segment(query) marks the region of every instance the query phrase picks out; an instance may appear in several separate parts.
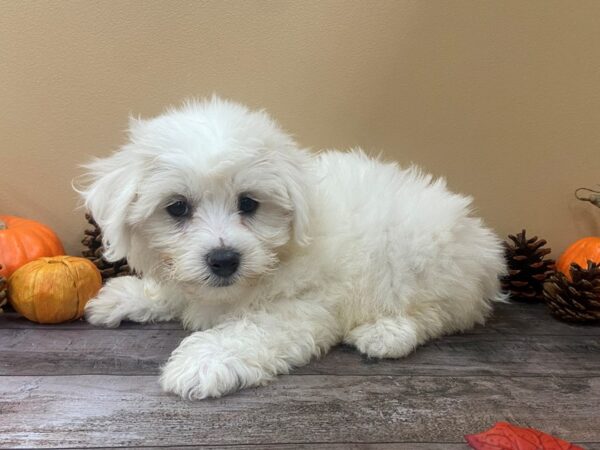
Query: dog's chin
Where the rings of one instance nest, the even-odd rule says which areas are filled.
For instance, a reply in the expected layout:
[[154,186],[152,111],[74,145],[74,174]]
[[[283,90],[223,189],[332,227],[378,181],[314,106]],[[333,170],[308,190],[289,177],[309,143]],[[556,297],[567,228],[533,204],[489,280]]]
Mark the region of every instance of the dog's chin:
[[207,287],[212,288],[226,288],[232,286],[236,284],[240,281],[238,276],[225,277],[227,278],[220,277],[208,280]]
[[201,289],[206,293],[208,297],[212,297],[219,298],[224,296],[231,297],[235,297],[245,291],[252,284],[250,280],[245,277],[236,274],[229,277],[222,277],[212,276],[202,281],[201,285]]
[[222,277],[211,274],[207,274],[191,276],[185,278],[181,277],[178,283],[181,290],[190,298],[198,297],[204,302],[215,302],[219,303],[236,301],[247,298],[252,290],[264,279],[264,274],[237,273],[228,277]]

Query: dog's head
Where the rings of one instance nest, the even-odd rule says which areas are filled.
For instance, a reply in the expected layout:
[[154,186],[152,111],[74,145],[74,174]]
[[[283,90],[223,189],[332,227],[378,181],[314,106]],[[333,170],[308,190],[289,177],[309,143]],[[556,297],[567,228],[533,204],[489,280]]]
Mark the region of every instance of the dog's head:
[[244,285],[276,268],[280,250],[289,243],[304,245],[308,242],[309,202],[307,198],[309,156],[264,113],[251,111],[240,105],[214,98],[208,101],[192,102],[151,120],[131,120],[129,142],[111,156],[88,164],[84,187],[79,190],[92,214],[104,232],[105,257],[111,261],[126,257],[135,269],[160,281],[179,282],[209,289]]

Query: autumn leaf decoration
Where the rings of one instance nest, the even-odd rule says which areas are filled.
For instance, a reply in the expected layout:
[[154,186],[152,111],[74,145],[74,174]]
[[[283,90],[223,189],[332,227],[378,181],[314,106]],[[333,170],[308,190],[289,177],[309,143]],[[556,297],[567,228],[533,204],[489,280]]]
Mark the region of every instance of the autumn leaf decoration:
[[512,425],[505,422],[497,422],[495,426],[488,430],[479,434],[467,435],[465,437],[469,445],[476,450],[585,450],[580,447],[532,428],[524,428]]

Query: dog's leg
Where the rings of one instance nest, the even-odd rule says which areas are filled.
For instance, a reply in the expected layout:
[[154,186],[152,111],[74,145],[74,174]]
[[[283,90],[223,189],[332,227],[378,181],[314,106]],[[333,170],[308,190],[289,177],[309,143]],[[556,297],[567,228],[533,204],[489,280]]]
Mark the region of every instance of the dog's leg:
[[85,306],[85,317],[88,322],[96,326],[116,327],[124,320],[130,320],[136,322],[164,321],[173,319],[177,314],[168,301],[160,298],[149,298],[145,289],[145,282],[137,277],[127,276],[109,280],[96,297]]
[[333,315],[323,307],[305,302],[295,301],[274,304],[268,311],[246,315],[242,318],[225,322],[209,330],[195,333],[186,338],[174,352],[163,369],[161,380],[163,389],[189,399],[202,399],[208,397],[218,397],[242,388],[264,384],[279,374],[287,373],[292,367],[307,364],[312,357],[320,355],[338,342],[341,337]]
[[420,336],[418,325],[414,321],[409,318],[401,317],[394,317],[392,318],[383,318],[379,319],[374,322],[360,325],[350,331],[344,339],[345,343],[353,345],[361,352],[370,357],[381,358],[399,358],[407,355],[413,351],[416,347],[424,342],[427,336]]

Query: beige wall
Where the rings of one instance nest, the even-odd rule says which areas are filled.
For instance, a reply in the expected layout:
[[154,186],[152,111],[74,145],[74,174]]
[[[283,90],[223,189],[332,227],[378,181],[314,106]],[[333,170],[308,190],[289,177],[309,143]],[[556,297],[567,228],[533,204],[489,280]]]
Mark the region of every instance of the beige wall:
[[479,213],[502,235],[524,227],[549,239],[556,253],[580,235],[600,234],[600,210],[574,201],[572,191],[579,186],[600,183],[600,1],[336,1],[128,1],[0,1],[0,212],[39,219],[57,230],[71,253],[78,253],[84,222],[69,181],[80,172],[77,166],[94,155],[106,155],[123,141],[128,113],[150,116],[189,96],[203,96],[215,92],[271,111],[300,142],[313,148],[360,146],[404,163],[417,162],[437,175],[447,175],[451,188],[474,195]]

